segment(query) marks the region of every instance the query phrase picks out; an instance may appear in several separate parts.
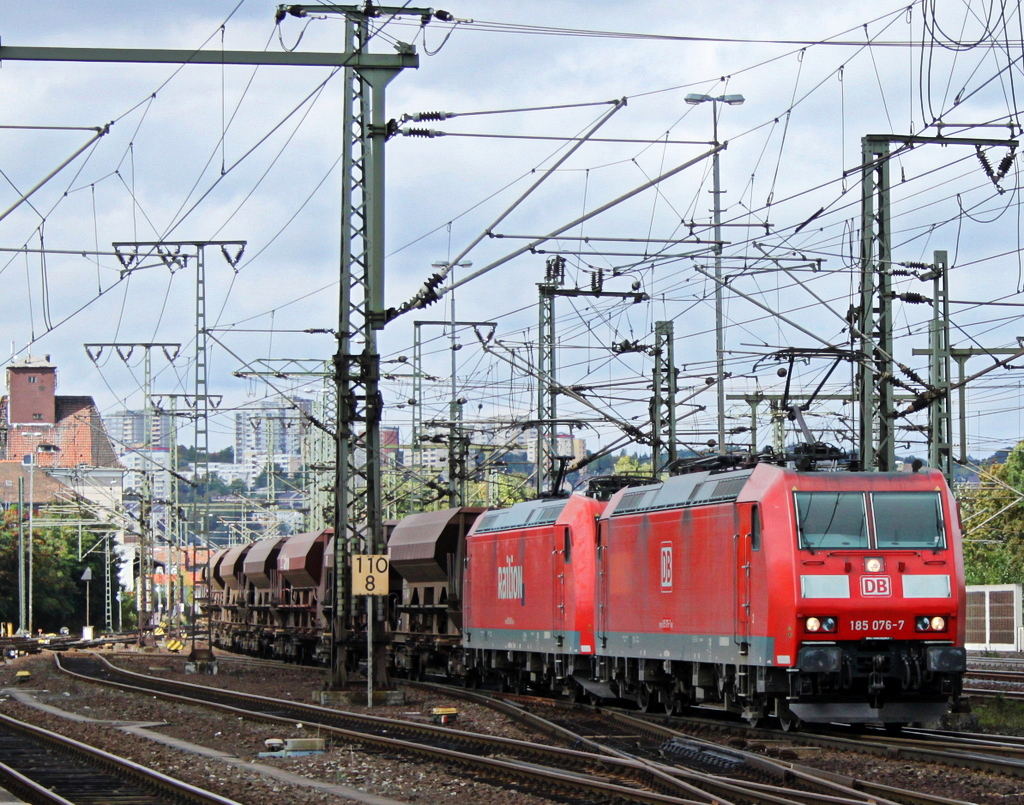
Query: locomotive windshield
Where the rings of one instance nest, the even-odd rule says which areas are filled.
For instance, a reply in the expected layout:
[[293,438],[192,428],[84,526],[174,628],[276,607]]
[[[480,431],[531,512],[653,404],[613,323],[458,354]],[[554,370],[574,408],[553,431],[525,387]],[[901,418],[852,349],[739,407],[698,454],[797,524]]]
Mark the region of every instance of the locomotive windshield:
[[945,548],[945,539],[940,498],[936,492],[888,492],[871,494],[877,547],[882,548]]
[[797,492],[795,496],[798,516],[800,547],[809,549],[846,548],[868,548],[867,522],[863,493],[807,492]]
[[[930,492],[795,492],[800,547],[806,549],[941,549],[947,547],[939,494]],[[867,512],[868,503],[871,507],[873,526],[869,534]]]

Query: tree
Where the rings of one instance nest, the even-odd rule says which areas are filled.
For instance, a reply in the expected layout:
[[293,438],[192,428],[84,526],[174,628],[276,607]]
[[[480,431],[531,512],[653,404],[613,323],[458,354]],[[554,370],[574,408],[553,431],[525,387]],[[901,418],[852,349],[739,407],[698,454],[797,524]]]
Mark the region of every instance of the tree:
[[652,467],[649,459],[645,461],[638,454],[628,455],[623,452],[615,463],[613,472],[617,475],[645,475],[650,476],[652,473]]
[[981,484],[976,487],[963,486],[958,489],[964,533],[964,548],[965,570],[968,584],[987,584],[1018,583],[1024,574],[1024,442],[1020,442],[1011,452],[1005,464],[986,467],[981,474]]
[[[208,454],[207,458],[209,462],[218,463],[234,463],[234,448],[230,446],[219,451]],[[197,459],[198,452],[195,446],[188,446],[178,445],[177,449],[178,453],[179,462],[191,464]]]
[[[55,632],[65,626],[74,631],[86,623],[85,610],[85,586],[80,580],[85,568],[91,567],[94,581],[103,579],[103,552],[95,552],[82,561],[78,560],[78,530],[70,528],[34,527],[32,538],[32,594],[33,626],[46,632]],[[19,611],[18,593],[19,529],[19,510],[12,506],[0,517],[0,592],[0,622],[11,622],[18,626]],[[90,596],[92,614],[89,623],[99,623],[95,613],[103,611],[102,595]],[[25,540],[28,538],[27,520],[24,525]]]

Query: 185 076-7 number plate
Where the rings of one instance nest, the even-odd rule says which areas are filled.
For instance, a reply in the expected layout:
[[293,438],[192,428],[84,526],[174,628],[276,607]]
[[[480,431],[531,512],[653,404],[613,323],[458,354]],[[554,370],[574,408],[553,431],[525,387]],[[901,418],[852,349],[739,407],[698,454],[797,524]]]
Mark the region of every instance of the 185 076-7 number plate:
[[905,619],[874,619],[870,620],[864,619],[850,621],[850,627],[852,631],[861,632],[886,633],[896,631],[901,631],[906,623]]

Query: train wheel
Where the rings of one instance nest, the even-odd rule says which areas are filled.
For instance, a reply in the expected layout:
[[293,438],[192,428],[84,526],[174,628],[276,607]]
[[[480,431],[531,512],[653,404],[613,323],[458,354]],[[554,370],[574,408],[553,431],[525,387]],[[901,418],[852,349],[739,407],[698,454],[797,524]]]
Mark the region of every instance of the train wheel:
[[746,716],[746,720],[748,724],[751,728],[758,728],[761,724],[763,720],[762,714],[759,713],[755,714],[751,714]]
[[671,704],[666,704],[659,690],[650,684],[642,684],[638,698],[641,711],[647,713],[665,713],[669,712],[671,708]]
[[796,731],[798,728],[800,723],[798,718],[789,714],[788,716],[780,716],[779,719],[780,726],[783,732],[787,732]]

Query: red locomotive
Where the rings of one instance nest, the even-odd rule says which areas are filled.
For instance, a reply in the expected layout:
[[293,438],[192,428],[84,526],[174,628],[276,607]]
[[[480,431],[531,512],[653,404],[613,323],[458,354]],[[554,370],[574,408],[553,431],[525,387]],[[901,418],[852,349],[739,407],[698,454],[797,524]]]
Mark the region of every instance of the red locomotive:
[[543,690],[568,683],[575,689],[576,674],[588,679],[594,654],[596,555],[595,524],[605,505],[581,494],[565,498],[518,503],[509,509],[490,511],[478,519],[467,540],[463,590],[463,671],[470,685],[493,675],[514,690],[529,685]]
[[[715,702],[753,722],[776,715],[785,727],[801,722],[881,722],[891,725],[930,721],[958,707],[966,664],[964,578],[957,505],[941,473],[931,470],[909,473],[799,472],[765,462],[736,471],[683,473],[660,483],[622,488],[606,501],[580,495],[527,502],[502,510],[459,508],[413,515],[391,526],[392,597],[389,604],[395,666],[413,676],[441,672],[473,684],[495,681],[514,689],[566,691],[577,697],[632,699],[643,709],[678,710],[694,703]],[[211,558],[213,634],[216,644],[266,656],[327,662],[333,572],[329,530],[229,548]]]
[[735,472],[683,474],[650,486],[622,489],[593,517],[582,501],[540,501],[485,515],[468,536],[463,645],[468,678],[495,676],[513,684],[564,685],[578,693],[636,700],[641,707],[673,711],[696,702],[718,702],[754,722],[773,714],[787,727],[798,722],[882,722],[893,724],[934,720],[958,705],[965,668],[963,570],[956,503],[941,473],[801,473],[766,463]]

